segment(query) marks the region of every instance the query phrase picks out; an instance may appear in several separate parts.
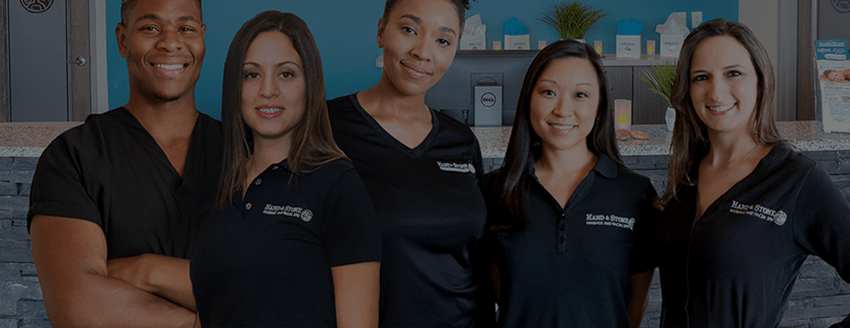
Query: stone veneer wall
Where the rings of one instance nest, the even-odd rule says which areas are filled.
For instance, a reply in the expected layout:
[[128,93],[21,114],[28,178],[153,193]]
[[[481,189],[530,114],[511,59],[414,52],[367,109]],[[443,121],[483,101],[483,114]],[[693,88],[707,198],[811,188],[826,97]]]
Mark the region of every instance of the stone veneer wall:
[[0,328],[39,327],[50,327],[30,249],[30,239],[26,227],[26,216],[28,208],[31,182],[38,158],[28,157],[0,157]]
[[[0,328],[41,327],[50,327],[30,250],[30,242],[26,227],[26,213],[28,209],[30,185],[37,158],[17,157],[1,157],[0,162]],[[782,327],[826,327],[841,320],[850,310],[850,284],[843,282],[834,269],[817,257],[810,257],[802,267],[782,323]],[[805,152],[806,155],[816,160],[827,170],[846,197],[850,200],[850,151],[826,151],[822,152]],[[667,156],[636,156],[624,158],[626,165],[637,172],[650,177],[654,186],[661,194],[666,178]],[[661,296],[657,274],[651,288],[649,305],[642,327],[658,327],[660,318]],[[484,159],[484,170],[488,172],[502,165],[502,159]]]

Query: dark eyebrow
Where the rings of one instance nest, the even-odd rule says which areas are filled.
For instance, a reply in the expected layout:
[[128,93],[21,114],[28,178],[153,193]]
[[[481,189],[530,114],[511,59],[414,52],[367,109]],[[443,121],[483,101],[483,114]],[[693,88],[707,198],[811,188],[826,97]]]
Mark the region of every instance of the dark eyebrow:
[[[284,65],[290,64],[300,68],[300,65],[297,63],[293,61],[284,61],[286,62],[282,62],[275,65],[277,67],[286,66]],[[251,62],[245,62],[244,64],[243,62],[243,67],[246,66],[262,67],[261,66],[261,65],[257,63]]]
[[[402,18],[407,18],[412,20],[416,23],[421,25],[423,21],[422,19],[416,16],[408,14],[405,14],[400,17]],[[454,29],[447,27],[444,26],[439,28],[441,31],[454,34],[456,36],[458,35],[456,31]]]
[[440,27],[440,31],[441,30],[445,32],[455,34],[453,35],[457,36],[457,32],[455,30],[448,27]]
[[[142,16],[137,20],[141,20],[148,19],[158,21],[165,21],[165,19],[158,15],[154,14],[146,14]],[[196,22],[200,23],[195,17],[186,15],[188,16],[182,16],[177,19],[178,22],[182,22],[189,21]]]
[[407,18],[413,20],[415,23],[420,24],[422,23],[422,19],[416,16],[414,16],[409,14],[405,14],[400,17],[402,18]]
[[[722,69],[724,70],[728,70],[734,68],[744,68],[744,66],[739,64],[735,64],[733,65],[727,66]],[[708,73],[708,71],[704,70],[698,70],[690,72],[690,76],[691,75],[698,73]]]

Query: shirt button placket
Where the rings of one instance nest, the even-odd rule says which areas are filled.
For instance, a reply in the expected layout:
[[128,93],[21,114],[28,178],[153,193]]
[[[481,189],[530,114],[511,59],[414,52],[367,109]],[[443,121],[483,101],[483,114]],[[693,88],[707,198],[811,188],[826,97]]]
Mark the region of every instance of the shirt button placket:
[[558,219],[557,224],[558,229],[557,232],[557,254],[566,254],[566,233],[567,235],[566,227],[567,229],[566,222],[566,212],[561,212]]

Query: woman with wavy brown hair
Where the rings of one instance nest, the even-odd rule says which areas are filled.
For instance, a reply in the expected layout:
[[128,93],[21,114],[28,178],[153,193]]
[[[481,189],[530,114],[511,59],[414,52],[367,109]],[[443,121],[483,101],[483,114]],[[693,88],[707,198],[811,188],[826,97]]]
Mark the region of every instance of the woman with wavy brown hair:
[[690,33],[683,45],[677,67],[677,78],[670,98],[677,111],[666,190],[659,203],[664,208],[656,233],[659,240],[660,270],[663,296],[662,327],[777,327],[801,265],[808,255],[817,255],[837,269],[845,281],[850,281],[850,209],[826,172],[781,139],[775,124],[773,100],[775,85],[772,65],[763,46],[745,25],[719,18],[704,23]]
[[350,162],[334,143],[327,115],[321,63],[317,46],[306,24],[294,14],[266,11],[247,21],[234,37],[225,62],[222,107],[224,134],[223,161],[218,190],[218,207],[202,221],[191,266],[191,276],[200,322],[205,327],[377,327],[378,312],[380,237],[376,217],[362,182]]

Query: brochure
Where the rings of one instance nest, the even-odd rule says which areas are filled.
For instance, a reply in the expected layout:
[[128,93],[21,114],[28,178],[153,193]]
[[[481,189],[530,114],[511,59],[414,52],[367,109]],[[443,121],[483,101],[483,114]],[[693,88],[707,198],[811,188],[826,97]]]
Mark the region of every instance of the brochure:
[[850,133],[850,58],[848,58],[848,51],[847,40],[837,39],[833,40],[815,40],[815,46],[818,80],[818,97],[824,132],[837,132]]

